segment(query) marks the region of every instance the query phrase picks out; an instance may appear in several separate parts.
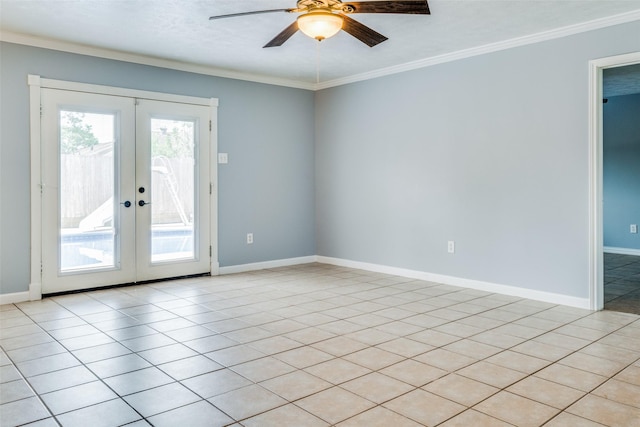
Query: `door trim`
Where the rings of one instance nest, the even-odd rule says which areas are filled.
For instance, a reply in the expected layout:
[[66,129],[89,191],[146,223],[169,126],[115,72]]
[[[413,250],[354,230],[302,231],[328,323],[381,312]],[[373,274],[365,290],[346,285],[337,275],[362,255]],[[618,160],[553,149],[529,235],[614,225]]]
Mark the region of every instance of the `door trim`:
[[42,184],[41,117],[41,88],[66,90],[152,100],[199,105],[209,107],[211,124],[210,133],[210,159],[209,178],[212,191],[210,199],[210,215],[211,275],[219,275],[217,207],[218,200],[217,181],[217,116],[218,98],[203,98],[131,89],[42,78],[38,75],[28,75],[27,83],[29,87],[30,113],[30,197],[31,204],[30,221],[31,241],[29,299],[33,301],[42,299]]
[[602,310],[604,306],[603,219],[603,135],[602,110],[603,88],[602,78],[604,69],[613,68],[640,63],[640,51],[627,54],[598,59],[589,61],[589,304],[591,310]]

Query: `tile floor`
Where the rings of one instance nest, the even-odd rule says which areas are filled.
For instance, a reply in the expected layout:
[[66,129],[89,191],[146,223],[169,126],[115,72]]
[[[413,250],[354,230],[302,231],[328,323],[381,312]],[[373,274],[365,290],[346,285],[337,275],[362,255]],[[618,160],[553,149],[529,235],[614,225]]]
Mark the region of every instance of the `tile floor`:
[[604,253],[604,286],[605,310],[609,310],[636,314],[640,314],[640,256],[614,254]]
[[0,400],[0,425],[65,426],[277,426],[448,426],[640,426],[640,316],[609,311],[595,312],[319,263],[211,278],[207,277],[82,293],[1,307]]

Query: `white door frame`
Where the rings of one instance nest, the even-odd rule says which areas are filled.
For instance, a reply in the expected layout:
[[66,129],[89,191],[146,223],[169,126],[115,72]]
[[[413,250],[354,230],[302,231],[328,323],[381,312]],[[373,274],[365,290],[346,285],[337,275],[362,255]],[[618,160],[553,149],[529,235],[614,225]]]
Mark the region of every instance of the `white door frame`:
[[204,98],[170,94],[72,82],[42,78],[37,75],[28,75],[28,83],[30,91],[30,159],[31,227],[31,252],[30,256],[31,266],[29,290],[29,300],[37,300],[42,298],[42,183],[41,116],[41,88],[48,88],[127,97],[207,106],[210,107],[210,162],[209,178],[212,191],[210,199],[210,229],[211,259],[211,275],[219,275],[217,208],[218,197],[217,186],[217,116],[218,98]]
[[604,276],[603,253],[603,120],[602,112],[603,98],[603,69],[613,68],[640,63],[640,52],[626,54],[589,61],[589,290],[590,310],[602,310],[604,306]]

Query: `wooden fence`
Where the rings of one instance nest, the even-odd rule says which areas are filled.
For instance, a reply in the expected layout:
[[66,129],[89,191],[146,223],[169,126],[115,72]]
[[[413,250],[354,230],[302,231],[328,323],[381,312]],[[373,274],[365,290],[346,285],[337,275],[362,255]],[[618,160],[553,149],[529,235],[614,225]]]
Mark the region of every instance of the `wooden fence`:
[[[61,155],[61,168],[60,187],[62,228],[73,228],[78,227],[79,222],[97,209],[112,197],[114,192],[114,169],[113,158],[102,156]],[[154,223],[182,223],[178,210],[169,190],[169,175],[157,171],[152,173],[152,186]],[[194,168],[192,159],[170,159],[169,163],[174,174],[178,198],[189,220],[193,219],[194,189]],[[140,197],[136,187],[136,196],[148,201],[149,189],[145,193],[145,197]],[[115,200],[117,204],[122,200]]]

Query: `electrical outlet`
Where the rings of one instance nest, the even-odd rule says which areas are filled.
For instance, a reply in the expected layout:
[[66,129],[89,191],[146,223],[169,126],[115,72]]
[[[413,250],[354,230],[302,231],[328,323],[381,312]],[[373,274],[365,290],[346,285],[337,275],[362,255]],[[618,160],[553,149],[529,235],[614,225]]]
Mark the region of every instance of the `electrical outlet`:
[[448,241],[447,249],[448,253],[452,253],[451,254],[455,253],[455,242],[453,241]]
[[639,233],[638,232],[637,224],[631,224],[630,227],[630,233],[635,234]]
[[253,244],[253,233],[247,233],[247,237],[246,238],[247,244]]

